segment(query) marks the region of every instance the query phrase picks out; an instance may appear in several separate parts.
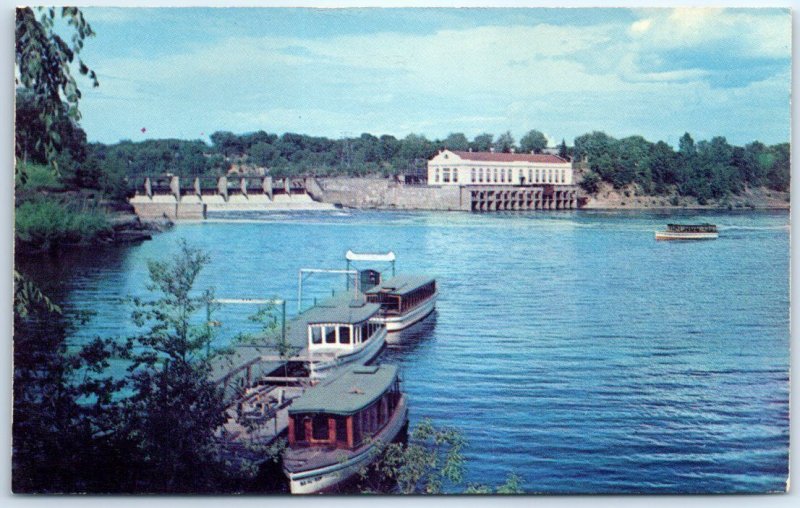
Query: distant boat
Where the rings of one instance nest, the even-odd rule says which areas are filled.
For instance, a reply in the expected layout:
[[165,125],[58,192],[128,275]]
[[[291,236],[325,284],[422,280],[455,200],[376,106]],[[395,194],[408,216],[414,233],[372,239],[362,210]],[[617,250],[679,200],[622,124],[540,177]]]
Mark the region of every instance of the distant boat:
[[717,239],[719,235],[717,230],[717,226],[712,224],[705,223],[703,224],[686,225],[682,224],[667,224],[667,231],[656,231],[655,236],[656,240],[696,240]]
[[397,367],[390,365],[358,366],[337,377],[324,381],[308,390],[289,407],[288,439],[289,445],[283,454],[283,467],[292,494],[306,494],[335,491],[350,482],[367,466],[378,458],[376,451],[380,443],[389,443],[396,440],[408,423],[408,409],[405,395],[400,391]]

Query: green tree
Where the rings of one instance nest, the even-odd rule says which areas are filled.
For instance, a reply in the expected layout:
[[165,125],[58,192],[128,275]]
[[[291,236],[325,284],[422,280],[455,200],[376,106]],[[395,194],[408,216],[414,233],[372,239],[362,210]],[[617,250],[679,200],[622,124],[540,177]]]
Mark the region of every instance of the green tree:
[[[59,134],[52,126],[63,115],[76,121],[80,119],[78,105],[81,94],[70,67],[83,48],[86,39],[93,36],[94,32],[77,7],[61,7],[60,16],[73,31],[69,44],[54,30],[57,19],[56,8],[43,8],[18,7],[16,11],[15,83],[31,91],[35,109],[39,112],[39,118],[44,126],[45,134],[42,142],[47,160],[57,170],[56,157],[62,144]],[[81,59],[77,58],[79,73],[89,77],[95,87],[99,85],[96,74]],[[17,152],[25,150],[17,146]]]
[[559,156],[563,159],[568,160],[569,158],[569,152],[568,148],[564,139],[562,139],[562,141],[559,147]]
[[461,151],[465,151],[469,149],[469,141],[463,133],[451,133],[445,139],[442,144],[446,148],[452,150]]
[[494,144],[495,151],[500,152],[507,153],[512,151],[515,147],[515,141],[510,131],[507,131],[498,137]]
[[492,148],[494,136],[489,133],[483,133],[475,137],[472,143],[473,150],[481,152],[488,152]]
[[594,172],[590,170],[585,173],[580,183],[581,188],[589,194],[595,194],[599,190],[599,186],[601,182],[601,178]]
[[211,134],[210,138],[214,146],[219,153],[226,157],[230,157],[244,153],[243,152],[244,146],[241,139],[236,135],[228,131],[218,131]]
[[524,152],[541,153],[547,146],[547,140],[543,133],[537,130],[531,130],[520,139],[520,150]]
[[148,300],[135,299],[134,322],[147,331],[128,340],[126,350],[131,364],[128,390],[132,393],[123,402],[124,418],[116,432],[123,448],[135,451],[130,459],[133,491],[166,493],[215,491],[226,474],[219,443],[214,437],[214,431],[225,421],[222,391],[209,380],[213,354],[208,354],[212,337],[211,328],[192,319],[201,310],[205,311],[212,297],[210,290],[196,295],[192,289],[200,272],[209,259],[207,255],[183,242],[175,260],[170,262],[150,261],[148,267],[151,282],[148,288],[158,296]]

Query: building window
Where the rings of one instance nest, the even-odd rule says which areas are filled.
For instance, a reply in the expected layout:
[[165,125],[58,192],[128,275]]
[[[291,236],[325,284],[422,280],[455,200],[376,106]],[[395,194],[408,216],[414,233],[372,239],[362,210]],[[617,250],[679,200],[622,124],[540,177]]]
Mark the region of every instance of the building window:
[[337,342],[336,339],[336,327],[325,327],[326,334],[325,335],[325,340],[326,344],[334,344]]
[[322,328],[320,327],[313,327],[311,328],[312,334],[312,343],[315,344],[321,344],[322,342]]
[[533,182],[533,170],[529,168],[528,173],[528,182],[531,183]]
[[547,183],[553,183],[552,176],[552,169],[548,169],[547,172]]
[[561,170],[561,183],[566,183],[566,170]]
[[496,184],[498,181],[498,172],[497,168],[493,168],[492,173],[493,171],[493,180]]
[[442,181],[444,183],[449,183],[450,181],[450,172],[449,168],[443,168],[443,172]]
[[478,173],[479,182],[482,183],[484,182],[484,170],[483,168],[479,168]]
[[500,171],[500,181],[501,183],[505,182],[505,169],[501,168]]
[[453,168],[453,172],[452,170],[453,176],[453,182],[456,183],[458,182],[458,168]]
[[471,168],[471,182],[474,183],[476,182],[476,170],[475,168]]
[[437,183],[439,182],[440,178],[439,172],[439,168],[436,168],[435,171],[435,177],[434,181]]

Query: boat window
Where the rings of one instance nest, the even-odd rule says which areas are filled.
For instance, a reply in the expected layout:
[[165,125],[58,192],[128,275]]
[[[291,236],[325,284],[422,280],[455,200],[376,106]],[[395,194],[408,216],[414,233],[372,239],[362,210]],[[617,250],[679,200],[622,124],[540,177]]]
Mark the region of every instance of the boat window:
[[340,344],[351,344],[351,330],[349,326],[344,326],[339,328],[339,340]]
[[362,324],[361,329],[361,342],[368,340],[369,336],[369,329],[368,322],[367,324],[366,322]]
[[306,416],[302,418],[295,418],[295,441],[301,442],[303,441],[307,441],[306,430],[306,421],[310,421],[310,417]]
[[312,343],[315,344],[321,344],[322,342],[322,327],[311,327],[312,337]]
[[362,440],[362,428],[360,414],[356,414],[351,417],[353,422],[353,439],[354,445],[359,445]]
[[328,421],[328,416],[325,414],[316,414],[313,416],[312,429],[312,436],[314,440],[326,440],[329,438]]
[[325,337],[325,342],[328,344],[335,344],[336,342],[336,327],[325,327],[326,334]]
[[336,441],[343,443],[347,443],[347,418],[342,416],[335,416],[336,424]]

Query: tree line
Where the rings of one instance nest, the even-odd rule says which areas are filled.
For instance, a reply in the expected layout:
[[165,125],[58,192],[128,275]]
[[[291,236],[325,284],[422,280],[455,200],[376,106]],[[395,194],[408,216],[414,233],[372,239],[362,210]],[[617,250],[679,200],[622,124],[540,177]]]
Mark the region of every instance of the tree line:
[[[96,189],[121,200],[144,175],[170,173],[185,177],[225,175],[232,167],[265,171],[274,176],[390,175],[424,170],[426,161],[441,149],[484,151],[540,153],[547,147],[547,139],[540,131],[531,130],[517,142],[509,131],[501,134],[481,133],[470,140],[464,133],[452,133],[442,139],[429,139],[419,133],[400,137],[364,133],[359,136],[336,139],[288,132],[280,135],[261,130],[243,134],[219,131],[210,135],[210,144],[200,140],[160,139],[136,142],[125,140],[113,144],[87,143],[84,131],[69,118],[60,118],[53,126],[59,133],[61,148],[57,157],[62,180],[71,186]],[[788,190],[790,174],[788,142],[769,146],[755,140],[743,146],[731,145],[723,136],[695,142],[688,132],[682,136],[677,150],[663,141],[651,142],[640,136],[617,139],[603,132],[596,131],[576,137],[571,147],[562,139],[557,153],[564,158],[585,162],[589,169],[583,180],[583,187],[589,193],[595,193],[601,180],[619,188],[634,184],[643,195],[663,195],[673,193],[695,197],[702,202],[740,193],[745,187],[762,187],[783,191]],[[17,91],[17,158],[43,163],[47,159],[39,141],[44,131],[26,91]]]
[[780,191],[788,191],[790,180],[790,147],[788,142],[769,146],[757,141],[741,146],[730,145],[724,137],[714,137],[709,141],[703,140],[696,143],[689,132],[680,137],[678,151],[663,141],[652,143],[640,136],[633,136],[617,139],[598,131],[576,137],[573,150],[574,157],[588,165],[589,171],[583,176],[582,187],[589,193],[596,193],[602,180],[619,189],[634,184],[646,195],[664,195],[674,193],[684,196],[695,196],[701,205],[713,199],[720,200],[731,194],[738,194],[748,187],[765,187]]

